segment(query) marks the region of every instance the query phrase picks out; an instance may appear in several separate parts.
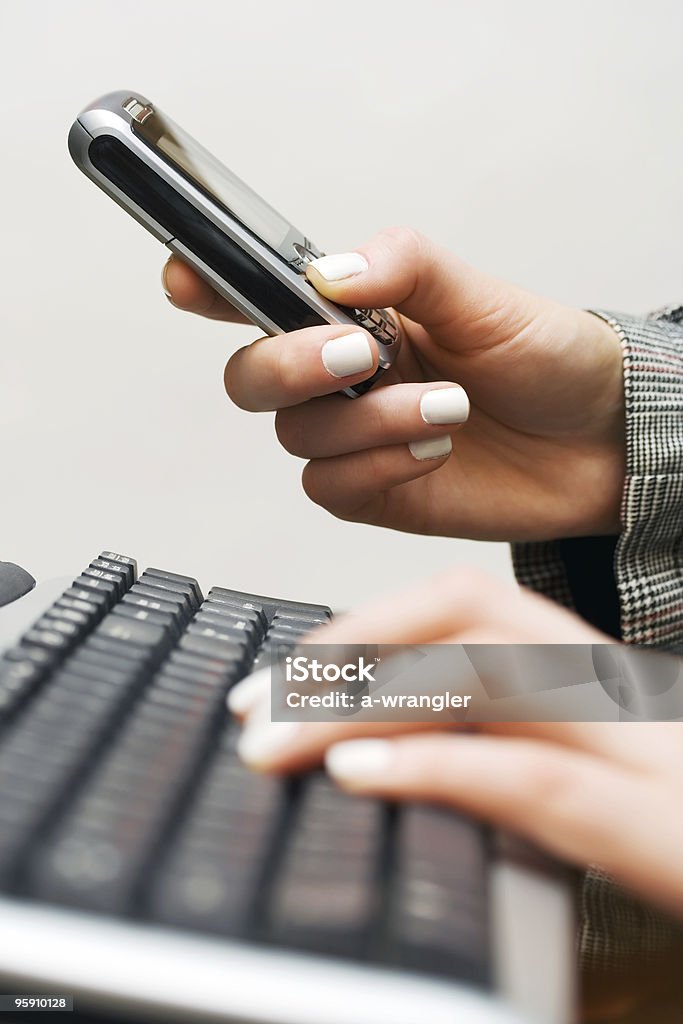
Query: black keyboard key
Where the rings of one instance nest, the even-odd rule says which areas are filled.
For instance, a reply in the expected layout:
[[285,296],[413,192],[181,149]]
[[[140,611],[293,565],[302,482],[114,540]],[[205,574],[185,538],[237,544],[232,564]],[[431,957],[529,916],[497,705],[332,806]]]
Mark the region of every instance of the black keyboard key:
[[83,602],[96,608],[100,616],[104,615],[110,606],[110,599],[109,594],[99,592],[97,588],[92,586],[76,586],[74,585],[66,590],[57,603],[66,602],[76,602],[75,607],[80,607]]
[[118,572],[110,572],[104,569],[95,567],[94,562],[84,569],[79,580],[90,579],[94,579],[111,585],[114,589],[115,595],[117,600],[121,598],[126,589],[124,576]]
[[112,686],[109,693],[81,691],[70,672],[62,679],[58,672],[17,718],[0,747],[0,820],[5,801],[23,807],[23,813],[13,829],[0,829],[0,884],[8,885],[24,870],[27,851],[37,832],[59,808],[61,802],[118,721],[140,679],[133,675],[128,686]]
[[201,616],[211,616],[217,620],[235,624],[241,629],[249,628],[255,637],[260,639],[265,635],[266,629],[265,621],[261,613],[257,611],[224,604],[207,599],[196,616],[197,620]]
[[278,628],[278,629],[287,630],[303,635],[329,623],[329,618],[318,615],[299,615],[278,613],[274,617],[271,624],[271,629]]
[[219,677],[225,681],[235,682],[246,673],[245,661],[242,655],[240,654],[231,659],[220,659],[186,650],[176,649],[173,650],[164,666],[165,669],[172,670],[177,673],[181,672],[190,679],[203,673],[208,673]]
[[[118,598],[118,588],[111,582],[106,580],[100,576],[83,574],[74,581],[73,587],[65,592],[67,596],[75,596],[84,597],[90,592],[96,593],[102,597],[106,603],[107,609],[111,608]],[[93,595],[92,600],[96,600]]]
[[133,575],[130,567],[115,562],[99,558],[92,561],[88,568],[100,571],[106,574],[106,578],[113,577],[119,580],[120,584],[120,597],[128,590],[134,581]]
[[96,624],[105,612],[104,606],[97,604],[93,601],[62,596],[55,603],[50,610],[51,611],[56,608],[77,612],[86,616],[92,624]]
[[[52,841],[36,858],[30,871],[34,892],[51,899],[83,907],[104,909],[117,913],[136,909],[138,882],[152,852],[156,849],[188,784],[204,759],[212,728],[224,715],[224,692],[217,688],[201,687],[185,694],[175,693],[155,679],[136,706],[135,713],[69,813],[60,822]],[[150,730],[156,741],[150,743]]]
[[115,668],[97,661],[90,661],[82,656],[80,651],[65,662],[65,670],[82,678],[89,681],[95,681],[100,680],[114,684],[125,682],[129,679],[129,673],[119,667]]
[[220,661],[232,665],[246,665],[248,661],[248,652],[246,646],[243,642],[224,637],[203,635],[201,626],[198,631],[192,632],[193,627],[191,625],[180,641],[180,648],[184,651]]
[[164,676],[176,680],[184,686],[202,685],[223,686],[228,681],[232,682],[234,673],[213,671],[208,669],[203,669],[198,666],[191,667],[175,662],[168,661],[164,663],[162,671]]
[[140,647],[155,653],[163,645],[168,644],[169,634],[168,628],[144,622],[127,619],[112,613],[101,622],[94,635],[101,638],[117,641],[126,646]]
[[172,613],[158,611],[120,602],[112,609],[112,614],[137,621],[147,622],[161,627],[170,631],[173,637],[177,638],[180,634],[180,628],[176,616]]
[[126,569],[127,573],[128,587],[132,586],[137,578],[137,564],[136,560],[112,551],[104,551],[99,554],[99,559],[114,563],[118,566]]
[[146,569],[140,577],[139,582],[172,594],[176,594],[187,598],[191,612],[197,611],[203,599],[197,581],[183,576],[154,569]]
[[195,617],[188,630],[198,635],[215,636],[222,636],[242,644],[250,651],[254,653],[261,639],[260,635],[256,631],[253,624],[243,619],[232,620],[200,611]]
[[64,635],[64,633],[52,628],[43,628],[39,629],[34,627],[26,632],[22,638],[22,644],[26,645],[39,647],[53,652],[57,656],[62,657],[66,655],[73,645],[73,638]]
[[60,604],[58,601],[45,612],[44,618],[57,620],[70,623],[77,627],[80,634],[85,635],[94,624],[92,616],[87,614],[81,610],[77,610]]
[[256,601],[246,601],[238,596],[231,596],[231,592],[222,590],[219,593],[219,588],[212,588],[203,606],[207,610],[211,610],[220,614],[232,614],[237,613],[255,617],[261,625],[261,631],[265,635],[269,620],[262,604]]
[[[175,599],[167,600],[163,598],[158,594],[150,596],[139,592],[137,583],[122,599],[119,606],[127,606],[172,615],[179,626],[185,624],[187,620],[184,601]],[[144,586],[140,590],[144,591]]]
[[72,641],[74,644],[81,636],[83,631],[73,622],[54,615],[45,614],[35,625],[33,628],[39,631],[56,631]]
[[20,644],[4,651],[2,656],[4,661],[24,661],[29,660],[45,673],[55,664],[55,656],[47,649]]
[[409,805],[400,809],[397,830],[395,876],[389,902],[392,961],[404,967],[435,973],[444,973],[484,985],[490,982],[488,968],[490,960],[488,931],[486,830],[481,824],[442,808],[420,805]]
[[119,640],[110,639],[95,633],[90,636],[82,646],[78,648],[76,654],[80,655],[86,653],[101,663],[115,667],[128,663],[132,663],[139,667],[143,665],[148,665],[154,660],[154,652],[148,648],[125,645]]
[[196,795],[188,815],[154,877],[148,901],[149,916],[153,919],[194,929],[234,936],[253,933],[257,929],[260,903],[288,808],[288,784],[273,776],[261,776],[249,771],[237,760],[231,738],[218,751]]
[[156,580],[146,579],[142,576],[134,585],[129,593],[145,597],[153,601],[165,602],[174,605],[183,622],[188,623],[194,613],[194,608],[188,594],[182,594],[175,590],[156,585]]
[[30,659],[26,659],[22,661],[12,661],[0,660],[0,724],[5,720],[22,705],[27,698],[34,692],[44,677],[43,669]]
[[278,613],[282,614],[299,615],[303,617],[308,617],[312,616],[327,619],[331,618],[331,610],[326,606],[269,598],[238,591],[227,590],[219,587],[213,587],[209,593],[209,599],[236,600],[242,602],[247,606],[261,608],[269,621]]
[[315,775],[305,782],[298,812],[294,819],[274,886],[270,911],[268,936],[277,942],[333,955],[365,957],[378,910],[383,866],[380,859],[386,812],[380,802],[345,795],[323,775]]

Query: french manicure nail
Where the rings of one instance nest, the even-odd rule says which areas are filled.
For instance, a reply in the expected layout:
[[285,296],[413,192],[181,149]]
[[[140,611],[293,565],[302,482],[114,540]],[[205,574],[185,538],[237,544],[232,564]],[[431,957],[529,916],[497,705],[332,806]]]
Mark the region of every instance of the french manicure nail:
[[367,270],[368,266],[367,260],[359,253],[351,252],[347,253],[327,255],[311,260],[309,266],[315,269],[327,282],[337,282],[354,276]]
[[327,371],[333,376],[338,378],[357,374],[372,369],[373,365],[373,352],[367,335],[362,332],[355,332],[327,341],[322,349],[322,361]]
[[227,705],[230,712],[241,717],[270,695],[271,689],[271,667],[265,667],[242,680],[228,692]]
[[425,392],[420,399],[420,410],[423,420],[429,424],[459,424],[465,422],[469,415],[470,405],[468,397],[464,389],[459,386],[447,388],[435,389]]
[[162,267],[161,277],[162,287],[165,294],[168,299],[172,299],[172,295],[168,287],[167,282],[167,277],[168,261]]
[[288,721],[274,722],[267,718],[259,716],[250,720],[239,738],[237,745],[237,753],[244,762],[251,766],[261,766],[269,763],[275,755],[289,744],[296,734],[300,727],[300,723]]
[[452,450],[452,442],[449,435],[445,435],[434,438],[416,441],[409,444],[409,449],[411,453],[417,460],[422,461],[442,458],[450,454]]
[[390,767],[393,757],[392,744],[385,740],[363,739],[347,741],[335,744],[327,752],[325,759],[326,768],[333,777],[343,781],[355,781],[359,779],[372,778],[385,773]]

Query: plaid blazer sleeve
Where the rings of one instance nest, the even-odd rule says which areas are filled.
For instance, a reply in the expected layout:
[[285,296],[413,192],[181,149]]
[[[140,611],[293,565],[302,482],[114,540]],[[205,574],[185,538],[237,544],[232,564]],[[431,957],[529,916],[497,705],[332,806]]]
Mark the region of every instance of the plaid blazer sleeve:
[[[615,552],[614,573],[619,598],[621,635],[625,643],[673,648],[683,643],[683,305],[656,313],[645,319],[594,311],[614,328],[623,346],[626,428],[626,471],[621,510],[622,529]],[[558,542],[513,544],[513,562],[519,582],[571,608],[574,604]]]
[[[613,568],[620,609],[620,632],[624,643],[680,649],[683,644],[683,305],[655,312],[645,319],[599,311],[593,311],[613,327],[620,339],[623,351],[626,429],[626,471],[621,510],[622,531],[616,545]],[[597,866],[587,872],[581,884],[579,950],[582,968],[589,972],[626,972],[634,961],[642,964],[681,939],[680,927],[612,883]],[[572,609],[574,604],[559,541],[519,544],[511,547],[517,581]]]

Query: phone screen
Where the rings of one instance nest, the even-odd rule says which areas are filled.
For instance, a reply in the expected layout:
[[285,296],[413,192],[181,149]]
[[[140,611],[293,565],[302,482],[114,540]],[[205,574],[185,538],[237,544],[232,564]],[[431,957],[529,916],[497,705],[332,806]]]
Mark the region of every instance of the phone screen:
[[133,121],[134,131],[168,158],[193,182],[266,244],[288,260],[292,258],[292,253],[286,252],[285,243],[291,234],[299,235],[293,226],[207,150],[170,119],[156,110],[141,123]]

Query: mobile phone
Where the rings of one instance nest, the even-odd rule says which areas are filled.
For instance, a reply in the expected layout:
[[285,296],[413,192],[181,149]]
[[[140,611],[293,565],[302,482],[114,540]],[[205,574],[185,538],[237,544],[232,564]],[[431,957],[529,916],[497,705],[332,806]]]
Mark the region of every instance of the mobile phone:
[[255,324],[271,335],[322,324],[359,326],[371,333],[379,346],[379,366],[368,380],[342,390],[352,398],[366,393],[394,362],[401,340],[398,320],[386,310],[356,309],[336,305],[318,293],[304,276],[307,262],[324,254],[301,232],[292,225],[209,152],[139,93],[116,91],[97,99],[82,111],[68,133],[69,150],[77,166],[103,190]]

